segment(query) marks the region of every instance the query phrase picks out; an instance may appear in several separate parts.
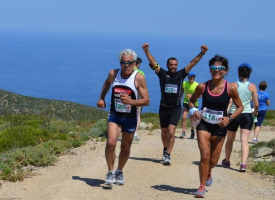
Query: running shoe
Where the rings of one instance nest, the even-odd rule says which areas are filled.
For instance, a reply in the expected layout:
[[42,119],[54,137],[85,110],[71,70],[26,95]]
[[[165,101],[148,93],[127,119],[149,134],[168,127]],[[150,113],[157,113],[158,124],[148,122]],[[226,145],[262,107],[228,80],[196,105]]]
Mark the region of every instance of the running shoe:
[[212,184],[213,179],[212,178],[211,171],[210,169],[206,182],[206,186],[211,186]]
[[116,172],[115,175],[115,184],[120,185],[124,185],[125,183],[123,176],[123,172],[121,170],[120,172]]
[[163,165],[171,165],[171,162],[170,157],[167,153],[165,156],[165,159],[163,161]]
[[253,138],[252,141],[253,144],[257,144],[258,143],[258,139],[257,138]]
[[186,138],[185,130],[184,132],[183,130],[181,136],[180,134],[180,139]]
[[222,162],[223,167],[230,168],[230,161],[226,161],[226,159],[223,159]]
[[200,186],[195,195],[195,198],[204,198],[205,194],[206,191],[205,186],[201,185]]
[[195,133],[194,129],[191,129],[191,134],[190,139],[194,139]]
[[243,162],[240,166],[240,172],[245,172],[247,168],[247,165],[244,163]]
[[133,139],[133,141],[139,141],[140,140],[138,136],[134,136]]
[[115,181],[114,182],[115,178],[115,174],[114,173],[110,171],[110,172],[107,173],[107,176],[105,181],[105,185],[113,185]]

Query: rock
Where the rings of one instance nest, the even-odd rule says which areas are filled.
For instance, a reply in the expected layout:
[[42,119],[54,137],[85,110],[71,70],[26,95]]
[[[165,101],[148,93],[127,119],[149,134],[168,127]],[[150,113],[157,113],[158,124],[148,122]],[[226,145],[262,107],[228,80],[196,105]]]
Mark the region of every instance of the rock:
[[146,123],[144,122],[140,122],[139,127],[141,129],[146,129],[147,127]]
[[255,157],[257,158],[270,155],[273,154],[274,154],[274,153],[273,149],[265,147],[263,147],[255,151],[254,156]]

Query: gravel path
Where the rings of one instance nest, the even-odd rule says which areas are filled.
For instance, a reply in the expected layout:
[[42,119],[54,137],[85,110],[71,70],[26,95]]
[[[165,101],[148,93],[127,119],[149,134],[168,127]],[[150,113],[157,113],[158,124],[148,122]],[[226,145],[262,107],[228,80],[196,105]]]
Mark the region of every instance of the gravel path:
[[[133,144],[130,157],[124,170],[124,178],[127,183],[123,186],[114,186],[110,187],[104,185],[107,169],[104,154],[105,143],[89,141],[86,145],[73,150],[71,154],[61,156],[58,163],[54,166],[37,169],[34,176],[23,181],[14,183],[8,182],[3,182],[0,191],[0,199],[35,199],[39,200],[50,199],[63,200],[77,199],[81,200],[88,199],[158,199],[194,199],[194,195],[199,185],[198,167],[199,159],[199,152],[196,139],[179,139],[181,130],[177,128],[175,145],[171,156],[172,166],[163,166],[160,162],[162,155],[162,146],[160,136],[160,130],[149,131],[143,130],[139,131],[140,141]],[[240,143],[238,135],[234,144],[234,146],[231,163],[233,168],[229,169],[221,167],[221,161],[224,156],[224,148],[217,167],[212,170],[213,182],[212,186],[207,188],[206,199],[215,199],[219,200],[226,199],[247,199],[251,200],[268,199],[274,199],[275,193],[274,181],[259,178],[259,176],[248,172],[244,173],[238,172],[240,158],[239,157]],[[266,141],[274,137],[274,132],[260,132],[261,137]],[[120,142],[118,142],[117,155],[119,151]]]

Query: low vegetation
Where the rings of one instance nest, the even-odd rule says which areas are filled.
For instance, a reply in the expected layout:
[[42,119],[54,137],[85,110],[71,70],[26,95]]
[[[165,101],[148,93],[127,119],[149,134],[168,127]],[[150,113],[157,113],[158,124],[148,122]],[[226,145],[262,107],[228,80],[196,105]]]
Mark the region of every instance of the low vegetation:
[[[270,160],[262,159],[262,161],[259,161],[255,162],[253,158],[254,156],[254,152],[263,147],[267,147],[273,149],[273,153],[275,149],[275,139],[273,139],[267,142],[260,142],[251,146],[250,147],[249,157],[253,164],[251,168],[253,172],[257,172],[262,174],[265,175],[271,175],[275,176],[275,160]],[[273,154],[273,159],[275,158]]]

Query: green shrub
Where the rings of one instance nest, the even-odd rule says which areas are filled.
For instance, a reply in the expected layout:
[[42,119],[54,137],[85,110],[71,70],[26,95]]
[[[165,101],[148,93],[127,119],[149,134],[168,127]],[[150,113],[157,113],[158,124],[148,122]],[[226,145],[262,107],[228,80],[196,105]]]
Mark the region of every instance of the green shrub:
[[38,146],[31,147],[27,147],[21,150],[24,158],[24,165],[43,166],[48,166],[53,165],[57,158],[55,155],[51,154],[51,150],[46,148],[42,145],[36,145]]
[[275,175],[275,163],[273,162],[269,162],[265,161],[263,162],[259,162],[255,163],[252,167],[252,171],[261,173],[262,174],[271,175]]
[[70,149],[73,147],[72,142],[68,140],[56,140],[54,141],[49,141],[43,144],[44,147],[49,150],[51,154],[56,155],[61,155],[65,153]]

